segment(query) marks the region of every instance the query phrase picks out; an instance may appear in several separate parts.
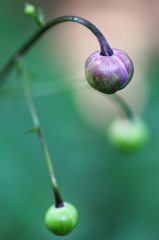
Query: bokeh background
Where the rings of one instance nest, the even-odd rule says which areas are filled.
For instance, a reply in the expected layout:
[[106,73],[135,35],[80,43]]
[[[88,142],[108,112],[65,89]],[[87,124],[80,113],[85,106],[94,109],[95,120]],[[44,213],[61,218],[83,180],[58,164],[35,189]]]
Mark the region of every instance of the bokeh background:
[[[62,15],[76,15],[87,19],[96,25],[103,32],[111,46],[126,51],[132,58],[135,68],[135,75],[128,87],[119,93],[135,113],[141,115],[151,130],[151,138],[143,148],[131,154],[122,153],[111,147],[106,138],[106,131],[110,122],[118,116],[119,111],[112,98],[96,92],[87,86],[84,76],[84,63],[88,56],[99,48],[96,38],[84,27],[74,23],[64,23],[50,30],[25,56],[25,60],[28,71],[37,109],[50,152],[61,193],[64,200],[75,205],[79,211],[80,219],[77,227],[64,239],[119,240],[159,240],[159,106],[159,39],[158,16],[159,2],[155,0],[128,1],[124,0],[76,0],[50,0],[44,1],[32,0],[32,4],[43,8],[47,21]],[[33,126],[26,101],[19,81],[14,70],[6,79],[4,84],[0,91],[0,210],[0,240],[55,240],[60,238],[47,231],[44,224],[44,216],[46,211],[54,202],[51,187],[43,154],[36,133],[24,135],[25,130]],[[23,13],[24,1],[20,0],[6,1],[0,0],[0,68],[4,65],[9,58],[36,29],[35,23]]]

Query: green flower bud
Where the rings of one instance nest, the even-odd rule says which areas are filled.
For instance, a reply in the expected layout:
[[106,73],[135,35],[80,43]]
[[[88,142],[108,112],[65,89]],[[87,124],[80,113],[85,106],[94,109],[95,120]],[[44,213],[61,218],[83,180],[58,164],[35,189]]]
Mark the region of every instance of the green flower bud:
[[124,151],[132,151],[137,149],[141,147],[146,142],[150,135],[149,130],[147,126],[142,119],[138,117],[134,117],[133,119],[118,119],[113,122],[109,127],[108,131],[107,132],[107,137],[110,143],[116,147],[117,148]]
[[72,205],[66,202],[64,202],[62,207],[55,207],[55,205],[51,206],[46,213],[45,218],[45,222],[47,229],[56,235],[64,236],[70,233],[77,223],[78,221],[78,213],[75,207]]
[[29,16],[34,16],[35,14],[36,9],[35,8],[34,6],[30,4],[26,4],[24,10],[25,14]]

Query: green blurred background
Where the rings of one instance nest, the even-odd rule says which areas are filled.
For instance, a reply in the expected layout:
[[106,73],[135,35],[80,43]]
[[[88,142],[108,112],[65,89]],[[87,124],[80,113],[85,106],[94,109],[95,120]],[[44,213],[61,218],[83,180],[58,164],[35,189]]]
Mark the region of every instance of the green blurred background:
[[[156,25],[158,16],[156,13],[157,1],[151,1],[151,7],[149,1],[134,1],[129,3],[125,0],[117,1],[99,1],[95,0],[77,1],[48,1],[33,0],[31,3],[42,7],[45,13],[47,21],[59,16],[68,14],[79,15],[90,20],[101,29],[113,45],[131,53],[131,48],[137,75],[136,80],[120,93],[126,100],[135,112],[141,114],[149,126],[151,133],[151,138],[145,147],[134,153],[130,154],[121,153],[114,149],[106,140],[105,131],[109,123],[119,112],[109,98],[101,98],[97,101],[92,90],[73,91],[55,95],[56,89],[65,88],[73,81],[83,80],[84,72],[83,67],[84,61],[91,53],[99,48],[96,40],[88,30],[71,23],[61,25],[48,33],[25,55],[26,66],[32,77],[31,81],[37,109],[50,152],[61,193],[64,200],[73,204],[77,207],[80,217],[77,227],[64,239],[119,240],[159,240],[159,130],[158,126],[159,110],[158,80],[159,76],[159,49],[157,44],[159,35],[159,31]],[[53,203],[53,197],[43,153],[36,133],[24,135],[25,130],[33,126],[26,101],[21,90],[14,70],[12,74],[8,76],[0,94],[0,182],[0,240],[48,240],[60,238],[47,231],[44,224],[44,216],[46,211]],[[0,0],[0,67],[4,65],[11,55],[35,30],[35,26],[31,19],[23,14],[23,0],[4,1]],[[76,35],[80,45],[76,46]],[[107,29],[101,24],[107,22]],[[78,33],[84,40],[79,40]],[[127,26],[121,24],[129,22]]]

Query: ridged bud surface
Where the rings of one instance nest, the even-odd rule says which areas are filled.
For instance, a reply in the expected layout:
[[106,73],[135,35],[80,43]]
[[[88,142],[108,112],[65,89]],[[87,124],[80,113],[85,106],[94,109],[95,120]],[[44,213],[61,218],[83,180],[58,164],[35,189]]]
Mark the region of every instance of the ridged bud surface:
[[57,208],[54,206],[50,207],[47,212],[45,218],[45,223],[48,230],[57,235],[63,236],[69,234],[78,222],[78,213],[75,207],[72,205],[68,203],[64,202],[64,206]]
[[89,56],[85,64],[85,72],[86,78],[88,82],[92,87],[101,92],[108,94],[112,94],[119,90],[123,89],[131,80],[134,72],[134,67],[132,62],[128,55],[123,51],[117,49],[113,49],[114,54],[111,56],[104,56],[100,55],[100,51],[98,51]]

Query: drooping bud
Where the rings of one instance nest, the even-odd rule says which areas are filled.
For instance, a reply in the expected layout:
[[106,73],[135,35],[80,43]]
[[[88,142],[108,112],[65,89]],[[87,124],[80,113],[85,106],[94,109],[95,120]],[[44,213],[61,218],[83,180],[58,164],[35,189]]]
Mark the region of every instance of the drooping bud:
[[75,207],[72,205],[68,203],[64,202],[62,207],[55,207],[54,205],[49,208],[46,214],[45,219],[45,223],[48,230],[49,230],[56,235],[64,236],[70,233],[77,223],[78,221],[78,213]]
[[85,64],[85,72],[86,78],[88,82],[92,87],[101,92],[108,94],[112,94],[119,90],[120,90],[126,87],[129,82],[131,81],[134,71],[134,67],[132,62],[128,55],[123,51],[117,49],[113,49],[114,54],[111,56],[104,56],[100,55],[100,51],[98,51],[89,56]]
[[143,146],[148,139],[150,135],[150,132],[147,126],[143,120],[137,116],[132,119],[116,119],[109,127],[107,131],[107,138],[108,140],[112,145],[120,150],[128,152],[133,151],[140,148],[142,146]]

